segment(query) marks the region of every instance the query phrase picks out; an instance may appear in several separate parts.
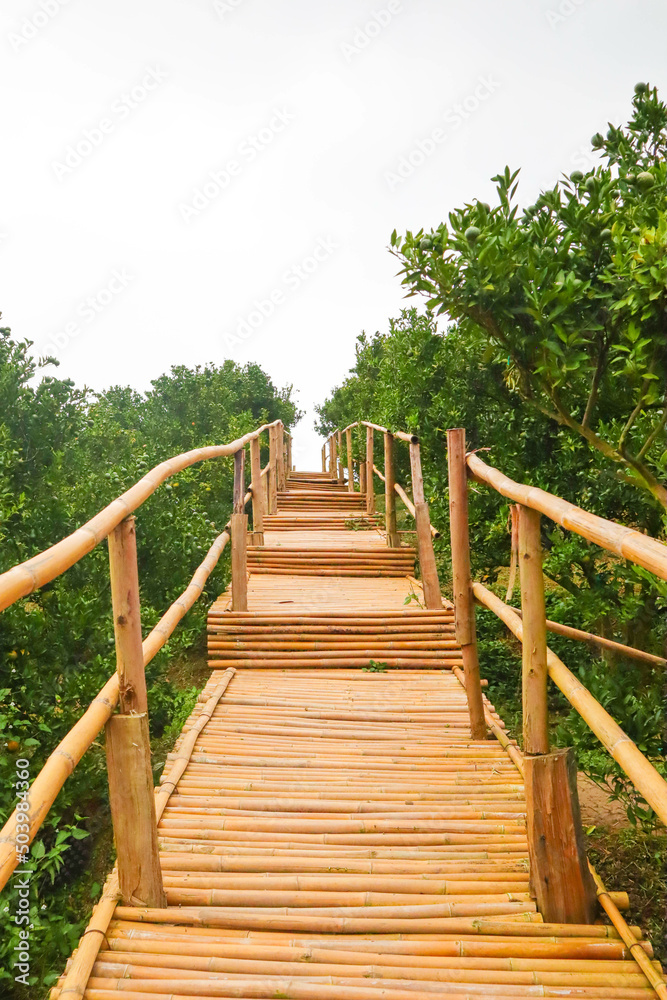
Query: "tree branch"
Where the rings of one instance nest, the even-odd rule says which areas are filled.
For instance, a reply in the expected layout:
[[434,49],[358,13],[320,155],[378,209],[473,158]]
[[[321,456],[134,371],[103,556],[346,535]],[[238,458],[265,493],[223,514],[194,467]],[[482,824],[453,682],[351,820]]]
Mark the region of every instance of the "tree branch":
[[591,387],[582,421],[582,427],[586,428],[589,426],[597,401],[600,382],[606,363],[608,351],[608,342],[604,342],[601,346],[596,367],[591,385]]

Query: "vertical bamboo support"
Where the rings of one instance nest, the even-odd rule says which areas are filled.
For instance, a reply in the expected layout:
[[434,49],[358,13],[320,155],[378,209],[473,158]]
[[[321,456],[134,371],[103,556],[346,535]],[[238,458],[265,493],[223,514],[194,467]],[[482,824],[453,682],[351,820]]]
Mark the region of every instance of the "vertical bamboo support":
[[247,526],[248,518],[244,511],[245,484],[244,479],[244,462],[245,456],[244,449],[239,449],[234,456],[234,512],[231,518],[231,541],[232,595],[232,610],[237,611],[247,611]]
[[508,584],[505,601],[507,604],[511,601],[514,590],[518,560],[518,505],[510,504],[511,531],[511,554]]
[[537,511],[521,505],[518,512],[519,562],[523,631],[522,662],[522,689],[524,753],[529,754],[547,754],[549,750],[547,695],[547,659],[546,620],[540,532],[541,514]]
[[339,484],[344,485],[344,471],[343,458],[342,437],[342,433],[339,429],[336,434],[337,440],[337,446],[338,464],[337,471]]
[[281,492],[285,490],[285,463],[283,426],[280,422],[276,428],[276,437],[277,489]]
[[131,715],[121,714],[112,716],[106,725],[106,750],[111,812],[116,846],[119,886],[123,902],[132,905],[162,908],[166,906],[159,857],[153,781],[150,754],[148,718],[145,713]]
[[119,700],[122,713],[139,713],[147,711],[147,696],[143,654],[136,539],[135,516],[128,516],[109,534],[108,541],[112,605],[120,695]]
[[147,698],[143,651],[136,542],[135,518],[129,515],[112,531],[108,538],[112,602],[119,683],[121,715],[114,715],[107,724],[107,764],[112,820],[117,848],[119,881],[124,900],[159,907],[166,905],[159,862],[147,711]]
[[410,456],[413,499],[415,506],[415,516],[419,560],[426,607],[442,609],[442,599],[433,546],[429,510],[424,495],[419,442],[410,443]]
[[288,475],[293,471],[292,460],[292,438],[290,434],[288,434],[287,437],[286,451],[287,469]]
[[326,445],[322,445],[322,473],[326,473],[327,469],[326,450]]
[[268,476],[269,490],[269,513],[274,515],[277,511],[277,461],[276,448],[277,428],[273,426],[269,428],[269,447],[270,451]]
[[335,431],[330,438],[330,474],[333,479],[337,479],[338,475],[338,466],[337,445]]
[[392,548],[400,548],[400,537],[397,532],[396,509],[395,476],[394,437],[390,432],[384,432],[384,464],[385,486],[385,527],[388,546]]
[[366,493],[366,510],[368,516],[372,516],[375,512],[373,460],[374,446],[374,432],[372,428],[366,427],[366,475],[365,479]]
[[459,428],[447,430],[450,525],[453,587],[456,639],[461,647],[472,738],[481,739],[486,738],[486,731],[476,638],[475,615],[471,576],[468,513],[468,496],[465,442],[465,429]]
[[264,526],[263,493],[261,475],[260,441],[258,437],[251,439],[250,446],[251,478],[253,533],[253,545],[264,545]]
[[592,924],[597,914],[597,897],[595,885],[586,858],[577,789],[577,767],[572,749],[561,749],[553,752],[524,757],[524,776],[526,797],[527,831],[530,861],[531,883],[539,909],[545,921],[556,923]]
[[352,428],[347,428],[346,433],[347,469],[348,475],[348,492],[354,492],[354,474],[352,448]]

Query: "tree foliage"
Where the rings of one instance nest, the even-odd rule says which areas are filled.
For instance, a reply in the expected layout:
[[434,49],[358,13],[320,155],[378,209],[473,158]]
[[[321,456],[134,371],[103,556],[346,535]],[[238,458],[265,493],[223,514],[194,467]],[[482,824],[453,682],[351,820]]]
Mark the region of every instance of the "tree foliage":
[[540,194],[534,204],[520,211],[516,201],[519,172],[507,168],[496,177],[498,205],[475,201],[451,212],[448,221],[427,232],[393,233],[391,241],[409,294],[428,295],[428,309],[446,314],[487,347],[486,360],[503,365],[505,381],[531,406],[615,463],[621,476],[643,487],[667,509],[667,436],[667,108],[654,89],[638,84],[628,125],[593,135],[592,144],[602,163],[585,174],[577,170]]

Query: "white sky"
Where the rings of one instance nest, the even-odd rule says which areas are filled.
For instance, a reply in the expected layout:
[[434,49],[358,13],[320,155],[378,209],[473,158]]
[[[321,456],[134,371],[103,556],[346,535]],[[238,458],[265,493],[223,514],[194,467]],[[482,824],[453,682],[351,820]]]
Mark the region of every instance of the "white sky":
[[[526,203],[563,171],[581,167],[591,133],[627,119],[634,82],[647,79],[667,93],[667,6],[659,0],[283,0],[3,0],[0,21],[2,196],[0,211],[0,308],[15,337],[32,339],[41,354],[59,340],[60,374],[97,388],[124,382],[141,389],[173,364],[193,365],[230,358],[258,361],[278,385],[293,383],[306,416],[296,429],[296,465],[318,469],[321,440],[314,434],[312,406],[342,380],[353,361],[356,335],[382,329],[404,304],[395,260],[385,250],[392,230],[437,225],[451,208],[475,197],[492,199],[491,176],[507,164],[523,167],[521,192]],[[400,161],[439,128],[439,142],[405,180],[392,180]],[[238,325],[274,295],[271,314],[246,327]],[[231,172],[217,184],[208,177],[232,162]]]

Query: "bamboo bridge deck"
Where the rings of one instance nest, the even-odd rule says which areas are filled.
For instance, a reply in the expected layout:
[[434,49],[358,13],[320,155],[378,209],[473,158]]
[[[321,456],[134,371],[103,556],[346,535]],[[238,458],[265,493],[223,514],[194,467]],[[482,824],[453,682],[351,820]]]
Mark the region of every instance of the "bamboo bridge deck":
[[[544,922],[530,893],[523,778],[498,740],[472,741],[450,606],[428,612],[406,597],[419,594],[412,548],[389,549],[359,493],[349,493],[322,474],[291,474],[275,515],[266,517],[265,545],[249,550],[248,612],[231,612],[228,592],[211,607],[208,630],[211,677],[170,759],[175,761],[204,704],[208,708],[191,756],[161,815],[158,831],[167,908],[116,907],[84,995],[91,1000],[174,1000],[178,998],[305,998],[339,1000],[420,1000],[437,996],[641,998],[655,995],[625,945],[608,925],[551,925]],[[652,947],[633,929],[648,955]],[[491,704],[486,712],[502,726]]]

